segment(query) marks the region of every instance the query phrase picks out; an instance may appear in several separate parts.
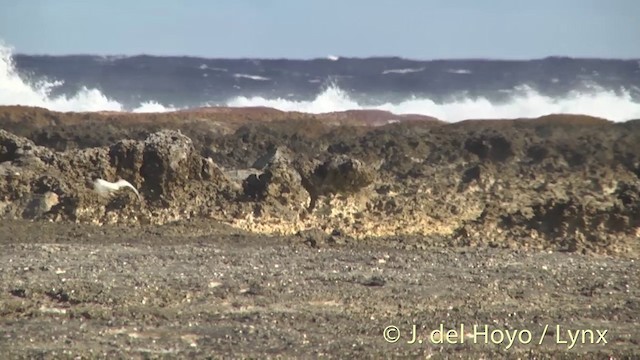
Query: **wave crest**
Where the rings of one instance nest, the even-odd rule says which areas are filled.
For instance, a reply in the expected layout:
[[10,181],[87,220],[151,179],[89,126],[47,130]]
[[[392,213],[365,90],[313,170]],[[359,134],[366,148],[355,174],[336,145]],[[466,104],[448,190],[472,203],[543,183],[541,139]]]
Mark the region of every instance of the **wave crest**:
[[[363,104],[354,99],[349,93],[334,83],[328,86],[311,100],[299,101],[283,98],[272,98],[239,96],[228,100],[224,105],[234,107],[269,107],[284,111],[294,111],[310,113],[323,113],[352,110],[364,110],[368,109],[388,111],[397,114],[416,114],[429,116],[448,121],[456,121],[468,119],[532,118],[557,113],[583,114],[618,121],[640,118],[640,103],[635,100],[629,91],[623,90],[618,92],[592,86],[584,91],[575,90],[565,96],[556,98],[544,95],[529,87],[523,86],[513,90],[508,90],[508,101],[496,102],[483,97],[472,98],[463,94],[453,97],[449,101],[441,102],[425,97],[413,97],[395,103],[385,102],[370,104]],[[30,81],[17,71],[12,58],[12,49],[0,42],[0,105],[20,105],[41,107],[56,111],[74,111],[79,112],[102,111],[163,112],[182,109],[171,106],[166,106],[155,101],[146,101],[131,109],[125,109],[123,105],[97,89],[82,87],[76,94],[53,96],[51,91],[63,84],[62,80],[46,80]],[[389,73],[405,73],[407,69],[391,69]],[[633,87],[633,91],[640,93],[640,88]],[[242,75],[256,79],[253,75]]]
[[[99,90],[83,87],[76,93],[71,96],[62,95],[55,97],[51,95],[53,89],[62,85],[63,81],[40,80],[35,82],[30,82],[22,77],[16,69],[12,56],[13,49],[0,41],[0,105],[19,105],[40,107],[55,111],[69,112],[108,111],[125,111],[121,103],[108,97]],[[159,112],[176,110],[171,107],[167,108],[156,102],[147,102],[132,111],[137,112],[143,112],[151,110]]]
[[317,114],[338,111],[371,109],[388,111],[397,114],[417,114],[430,116],[447,121],[457,121],[471,119],[533,118],[556,113],[580,114],[604,118],[615,121],[624,121],[640,117],[640,103],[634,102],[629,91],[623,91],[619,94],[601,88],[586,92],[574,91],[561,98],[555,98],[543,95],[528,86],[522,86],[512,91],[509,101],[497,103],[483,97],[471,98],[460,96],[447,102],[436,102],[428,98],[412,98],[396,103],[382,103],[374,105],[361,105],[350,97],[347,92],[332,84],[314,99],[309,101],[295,101],[282,98],[272,99],[261,97],[237,97],[229,100],[226,105],[234,107],[265,106],[285,111],[297,111]]

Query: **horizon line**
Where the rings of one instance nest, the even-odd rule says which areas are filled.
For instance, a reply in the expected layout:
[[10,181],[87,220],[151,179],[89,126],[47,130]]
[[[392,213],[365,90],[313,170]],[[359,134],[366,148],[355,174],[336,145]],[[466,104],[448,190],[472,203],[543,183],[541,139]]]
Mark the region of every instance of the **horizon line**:
[[418,62],[431,61],[531,61],[553,59],[592,60],[640,61],[640,56],[636,57],[609,57],[587,56],[552,55],[526,58],[522,57],[453,57],[429,58],[407,57],[399,55],[385,55],[353,56],[331,55],[311,57],[294,57],[276,56],[272,57],[248,56],[232,56],[228,57],[178,54],[156,54],[148,53],[124,54],[106,54],[79,52],[75,53],[61,53],[57,54],[17,52],[11,55],[13,56],[52,57],[72,57],[77,56],[115,58],[152,57],[205,59],[208,60],[286,60],[303,61],[324,60],[334,62],[342,60],[391,59],[399,59]]

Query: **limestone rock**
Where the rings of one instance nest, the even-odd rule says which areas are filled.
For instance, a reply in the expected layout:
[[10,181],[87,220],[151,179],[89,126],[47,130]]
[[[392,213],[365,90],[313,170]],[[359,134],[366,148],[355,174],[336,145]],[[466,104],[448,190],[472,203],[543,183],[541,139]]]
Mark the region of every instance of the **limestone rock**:
[[139,172],[143,162],[144,143],[132,140],[121,140],[109,147],[109,151],[110,165],[115,169],[115,177],[119,177],[127,180],[137,187],[140,187],[143,179]]
[[14,162],[18,162],[23,159],[32,157],[43,158],[50,158],[52,154],[52,151],[46,148],[36,145],[30,140],[13,134],[6,131],[7,130],[0,129],[0,164],[7,161]]
[[464,149],[476,155],[481,160],[486,160],[499,162],[503,162],[513,155],[512,145],[510,141],[506,139],[503,135],[497,134],[482,134],[482,135],[471,137],[466,140],[464,145]]
[[59,199],[57,194],[49,191],[43,194],[38,194],[34,195],[32,201],[28,205],[23,214],[23,217],[29,219],[38,219],[40,218],[50,211],[53,207],[59,203]]
[[[320,121],[263,122],[252,125],[244,117],[234,124],[223,120],[217,123],[230,131],[206,132],[212,125],[206,120],[184,123],[167,119],[161,124],[146,116],[117,115],[120,120],[86,123],[78,116],[66,125],[62,118],[76,115],[43,112],[42,121],[47,130],[26,130],[25,122],[10,122],[21,134],[29,134],[31,140],[0,130],[0,215],[4,218],[33,218],[53,220],[104,223],[158,224],[175,220],[205,217],[245,229],[270,234],[294,234],[303,229],[339,229],[344,236],[397,238],[411,236],[422,245],[451,246],[500,246],[608,253],[621,252],[637,254],[637,237],[640,231],[640,127],[633,124],[550,117],[540,120],[471,121],[435,126],[389,124],[382,127],[339,127]],[[112,182],[121,177],[139,189],[145,201],[142,205],[130,191],[108,199],[98,198],[87,183],[95,176]],[[56,194],[58,203],[42,201],[46,193]],[[42,133],[63,135],[61,139],[39,137]],[[317,232],[316,244],[331,244]],[[154,132],[162,128],[181,129],[192,139],[173,129]],[[89,140],[82,136],[90,131],[95,132]],[[208,147],[210,159],[201,156]],[[80,123],[84,132],[73,132]],[[57,150],[41,147],[42,142]]]
[[374,170],[359,160],[345,155],[336,155],[322,163],[318,164],[314,167],[308,165],[304,169],[303,165],[298,165],[303,178],[304,185],[311,197],[311,201],[309,205],[309,210],[313,210],[319,196],[325,196],[339,194],[352,194],[357,192],[373,183],[375,176]]
[[261,175],[252,174],[243,181],[243,190],[245,198],[259,202],[259,211],[260,215],[269,212],[277,216],[296,216],[307,207],[309,200],[309,195],[302,185],[302,179],[300,175],[294,168],[280,162],[276,162],[269,165]]
[[273,166],[278,164],[285,165],[290,165],[293,160],[293,155],[289,149],[284,146],[276,146],[278,147],[273,147],[265,154],[256,160],[252,166],[252,168],[256,169],[263,170],[270,166]]
[[168,200],[174,199],[174,190],[178,187],[183,186],[190,180],[202,180],[202,159],[195,151],[192,140],[178,131],[164,130],[159,132],[151,134],[144,142],[140,172],[144,180],[142,192],[151,200],[163,199]]

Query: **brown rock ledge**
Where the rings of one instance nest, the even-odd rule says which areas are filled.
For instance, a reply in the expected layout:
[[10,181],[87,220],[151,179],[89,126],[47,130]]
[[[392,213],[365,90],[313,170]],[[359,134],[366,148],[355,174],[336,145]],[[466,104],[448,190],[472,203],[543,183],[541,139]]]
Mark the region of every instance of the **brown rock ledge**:
[[[209,218],[246,230],[271,234],[292,234],[315,228],[329,234],[338,233],[351,238],[413,236],[415,240],[406,246],[490,246],[637,255],[640,231],[640,122],[614,123],[603,119],[574,115],[551,115],[536,119],[498,120],[472,120],[449,124],[422,116],[400,116],[378,111],[357,111],[316,115],[283,112],[266,108],[211,108],[160,114],[96,113],[58,113],[36,108],[0,107],[0,192],[0,217],[95,223],[161,224],[177,220]],[[97,176],[114,182],[120,176],[138,188],[145,199],[140,204],[132,193],[123,192],[106,199],[96,196],[87,183]],[[292,158],[287,161],[263,161],[272,149],[281,149]],[[261,157],[262,169],[250,168]]]

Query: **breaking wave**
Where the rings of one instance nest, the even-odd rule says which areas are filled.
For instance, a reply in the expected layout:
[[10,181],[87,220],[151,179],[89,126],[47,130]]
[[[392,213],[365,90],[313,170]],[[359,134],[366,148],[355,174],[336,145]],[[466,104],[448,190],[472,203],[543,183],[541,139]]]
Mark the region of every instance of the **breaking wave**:
[[[314,98],[307,100],[294,100],[287,98],[253,96],[237,96],[216,104],[237,107],[265,106],[285,111],[294,111],[310,113],[323,113],[349,110],[372,109],[384,110],[399,114],[418,114],[431,116],[447,121],[456,121],[473,118],[477,119],[535,117],[556,113],[584,114],[616,121],[623,121],[640,118],[640,104],[637,100],[640,89],[632,86],[633,94],[628,91],[615,91],[594,87],[585,91],[573,91],[562,97],[551,97],[543,94],[530,87],[524,86],[508,91],[508,101],[496,102],[483,97],[472,97],[460,95],[443,102],[424,97],[412,97],[396,102],[384,102],[363,104],[337,85],[332,84],[320,91]],[[186,108],[169,106],[153,101],[145,101],[127,108],[98,89],[83,87],[75,94],[54,96],[52,91],[63,84],[61,80],[39,79],[32,79],[24,74],[19,74],[12,59],[12,49],[0,42],[0,105],[20,105],[41,107],[56,111],[74,111],[78,112],[99,111],[164,112]],[[391,68],[386,74],[403,74],[421,70],[421,68]],[[237,73],[236,77],[263,81],[268,79],[260,76]],[[463,69],[451,69],[458,74],[468,74],[471,70]],[[322,82],[321,78],[308,81]],[[206,102],[200,106],[207,106]]]
[[[40,80],[32,82],[20,75],[17,71],[12,58],[12,49],[0,42],[0,105],[19,105],[41,107],[51,110],[64,112],[113,111],[125,111],[124,107],[119,102],[109,98],[99,90],[82,87],[78,92],[71,96],[62,95],[58,96],[52,96],[52,91],[64,83],[59,80]],[[171,107],[166,107],[156,102],[145,102],[130,111],[137,112],[160,112],[176,110]]]
[[280,98],[272,99],[261,97],[237,97],[228,101],[229,106],[237,107],[260,106],[271,107],[285,111],[295,111],[313,113],[321,113],[350,110],[369,109],[385,110],[398,114],[418,114],[432,116],[445,121],[458,121],[468,119],[524,118],[537,117],[557,113],[581,114],[604,118],[615,121],[623,121],[640,118],[640,103],[633,101],[631,94],[627,91],[623,91],[619,94],[603,89],[598,89],[589,93],[574,91],[561,98],[555,98],[543,95],[528,86],[522,86],[512,91],[508,102],[493,102],[484,97],[470,98],[461,96],[448,102],[436,102],[427,98],[412,98],[396,103],[385,103],[363,106],[349,96],[347,92],[332,84],[312,101],[295,101]]

